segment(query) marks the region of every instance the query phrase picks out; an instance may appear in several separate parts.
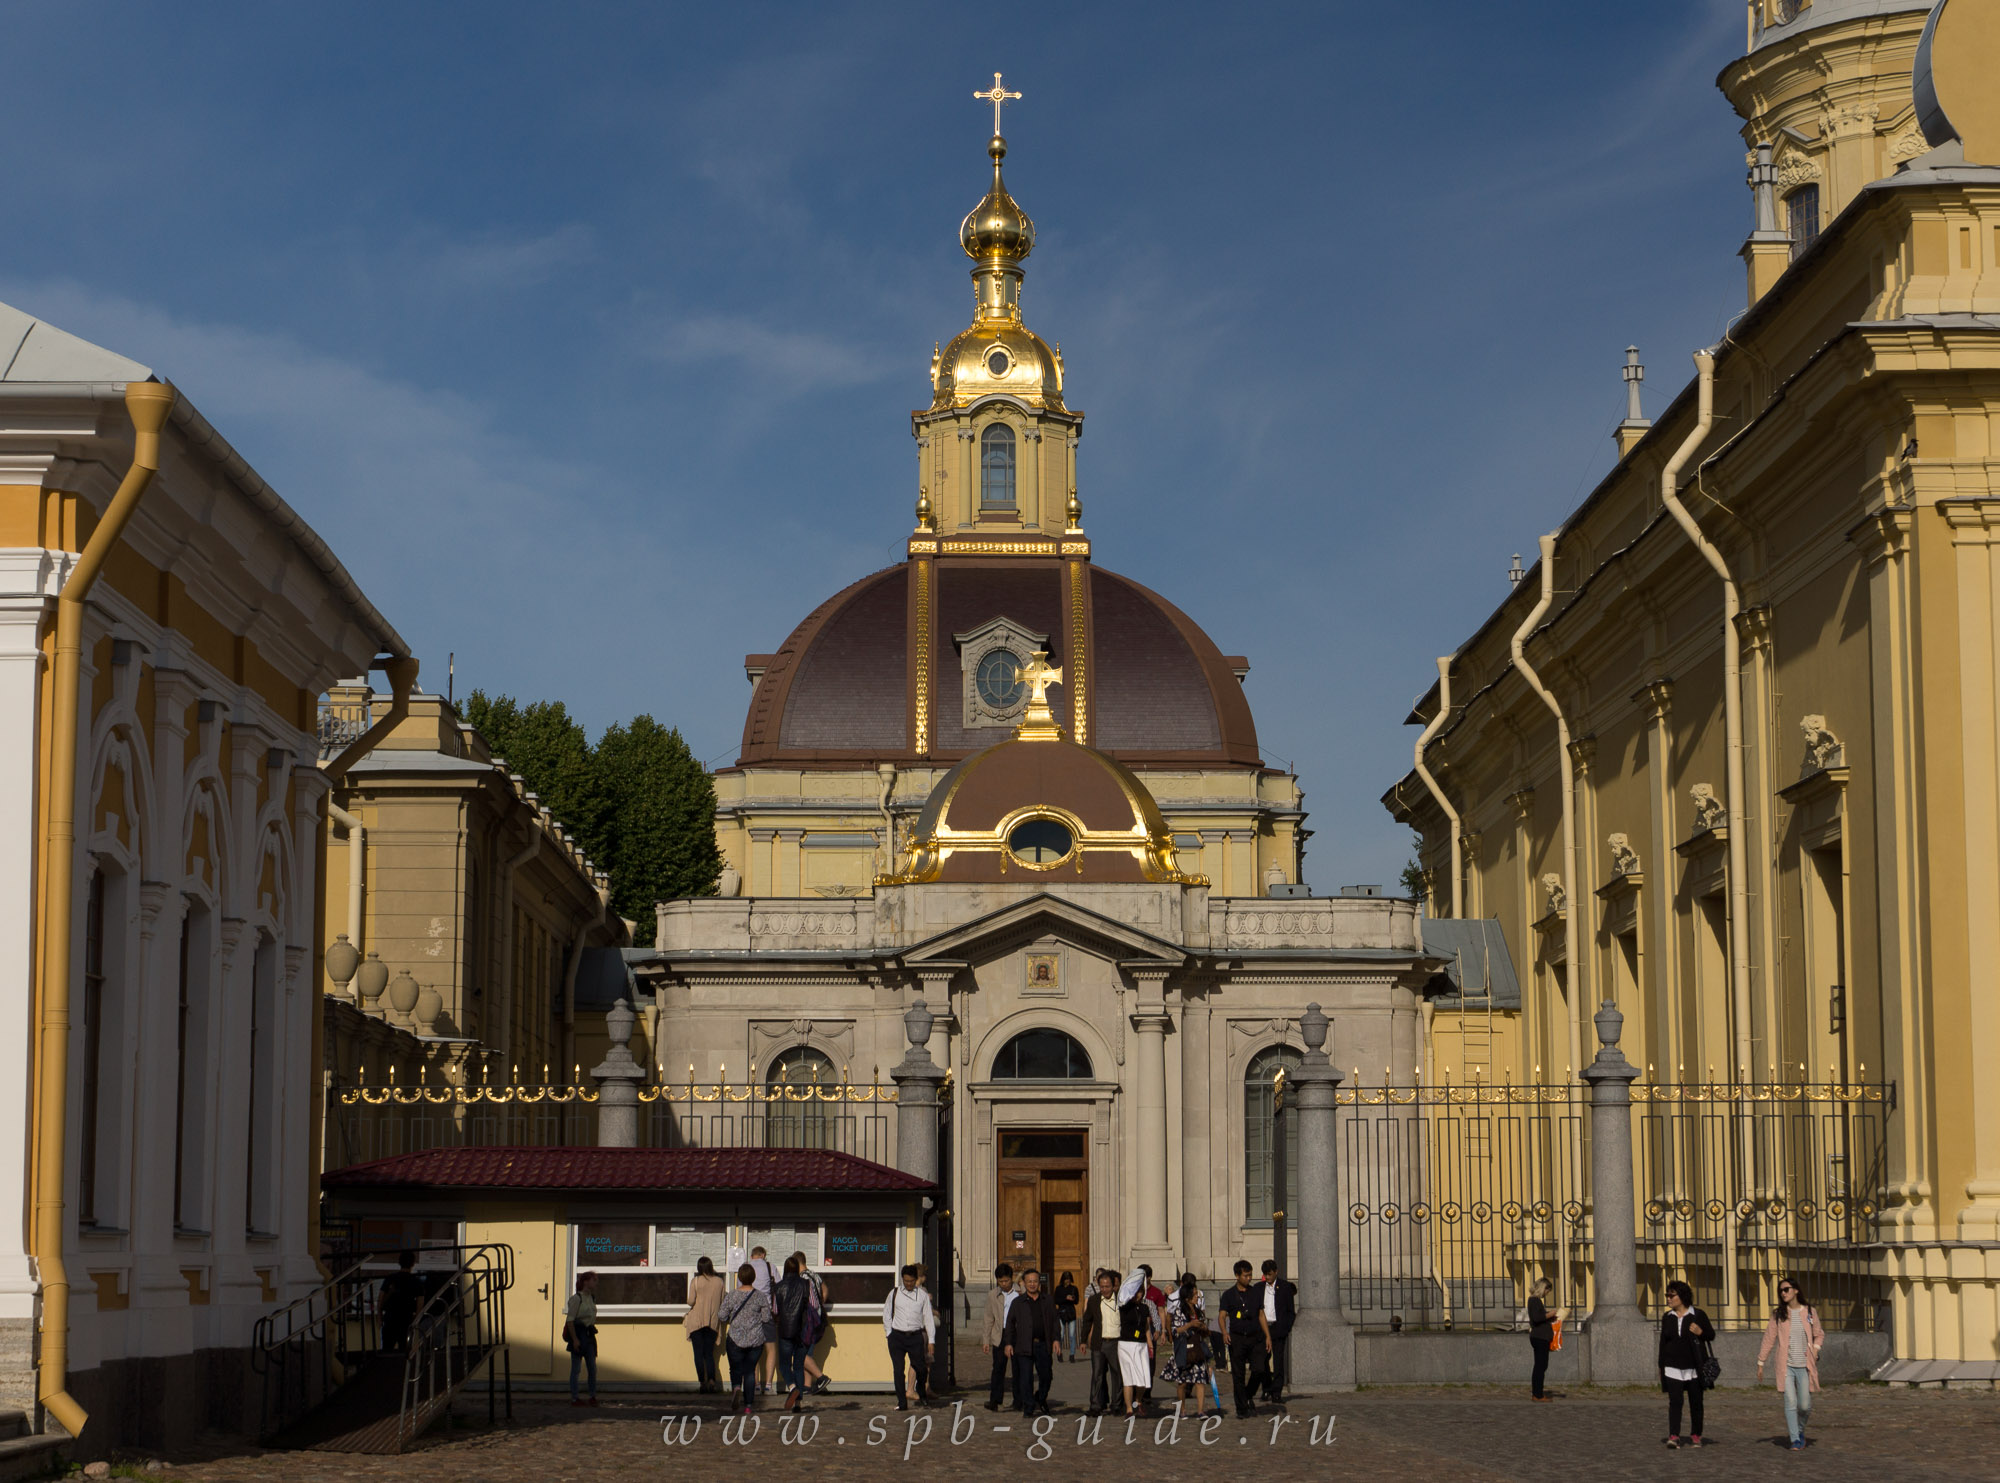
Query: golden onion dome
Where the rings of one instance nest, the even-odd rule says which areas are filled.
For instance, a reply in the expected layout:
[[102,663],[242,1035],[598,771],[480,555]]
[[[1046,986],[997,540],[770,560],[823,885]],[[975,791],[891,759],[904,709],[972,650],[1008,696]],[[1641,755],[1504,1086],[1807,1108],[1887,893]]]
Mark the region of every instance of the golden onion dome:
[[1007,191],[1002,178],[1001,163],[1006,153],[1005,140],[997,134],[989,141],[988,152],[993,161],[993,183],[988,193],[964,220],[961,227],[961,243],[967,255],[977,261],[1004,259],[1018,262],[1030,255],[1034,242],[1034,224]]

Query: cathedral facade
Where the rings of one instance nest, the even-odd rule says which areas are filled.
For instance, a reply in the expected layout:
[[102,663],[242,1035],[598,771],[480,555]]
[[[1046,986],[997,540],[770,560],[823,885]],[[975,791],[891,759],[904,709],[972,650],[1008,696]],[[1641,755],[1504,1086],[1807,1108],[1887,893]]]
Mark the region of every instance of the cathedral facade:
[[905,1054],[905,1013],[920,999],[934,1016],[927,1049],[950,1072],[948,1149],[958,1266],[975,1286],[1000,1259],[1077,1272],[1139,1259],[1212,1277],[1272,1243],[1272,1079],[1301,1053],[1295,1019],[1314,1001],[1334,1018],[1333,1060],[1407,1084],[1421,1061],[1421,985],[1429,979],[1415,904],[1376,897],[1309,898],[1297,884],[1305,829],[1298,780],[1263,760],[1243,682],[1248,669],[1163,596],[1094,564],[1077,488],[1082,415],[1067,404],[1062,354],[1024,324],[1019,294],[1035,228],[1002,183],[1005,142],[995,131],[991,187],[960,230],[977,294],[974,322],[932,354],[930,403],[910,417],[918,461],[916,519],[902,562],[847,586],[809,614],[774,653],[747,656],[753,690],[738,763],[718,774],[718,836],[728,863],[720,897],[661,903],[655,950],[630,954],[639,984],[655,994],[655,1064],[666,1080],[810,1083],[879,1079]]

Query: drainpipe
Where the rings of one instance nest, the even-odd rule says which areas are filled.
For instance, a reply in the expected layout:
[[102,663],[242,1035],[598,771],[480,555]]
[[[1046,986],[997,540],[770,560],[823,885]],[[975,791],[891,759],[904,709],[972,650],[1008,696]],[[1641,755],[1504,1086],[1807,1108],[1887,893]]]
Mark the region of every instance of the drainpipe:
[[1729,892],[1730,992],[1738,1077],[1748,1080],[1750,1064],[1748,889],[1743,734],[1741,712],[1741,642],[1737,624],[1741,596],[1726,561],[1681,501],[1677,491],[1678,475],[1712,428],[1714,355],[1707,349],[1694,354],[1698,375],[1697,423],[1661,472],[1662,503],[1722,583],[1724,591],[1724,689]]
[[[391,684],[391,704],[382,717],[336,757],[321,767],[328,781],[324,799],[328,820],[341,822],[350,829],[350,871],[349,892],[350,942],[359,947],[362,916],[361,872],[365,854],[365,833],[358,818],[333,803],[333,792],[351,766],[375,747],[408,713],[410,698],[418,679],[419,661],[410,655],[379,656],[371,667],[383,670]],[[307,1199],[308,1248],[323,1280],[330,1281],[333,1274],[320,1259],[320,1179],[324,1157],[324,1117],[322,1104],[308,1120]],[[311,1061],[315,1077],[325,1076],[324,1016],[316,1005],[311,1015]],[[324,941],[323,899],[316,903],[313,983],[320,988],[321,945]],[[330,832],[324,821],[315,828],[323,845]]]
[[[538,809],[530,821],[528,842],[506,861],[501,872],[500,905],[502,917],[501,957],[498,965],[501,983],[500,1046],[503,1056],[511,1057],[515,983],[513,882],[517,870],[531,860],[540,849],[542,832]],[[524,780],[520,785],[524,802],[526,797]]]
[[136,434],[133,459],[114,496],[76,560],[58,595],[52,687],[52,734],[49,771],[44,950],[39,995],[33,1245],[42,1303],[37,1393],[42,1408],[73,1437],[81,1434],[89,1415],[66,1390],[69,1285],[64,1258],[67,1087],[70,1044],[71,949],[81,655],[84,603],[160,464],[160,433],[177,397],[172,386],[156,382],[134,382],[125,387],[125,403]]
[[611,895],[606,877],[599,875],[592,881],[600,903],[599,913],[594,920],[586,921],[579,929],[570,952],[565,975],[564,991],[562,1062],[573,1067],[573,1076],[578,1076],[575,1057],[575,996],[581,956],[591,932],[608,919]]
[[1537,604],[1513,635],[1510,646],[1514,666],[1555,717],[1558,734],[1559,765],[1562,779],[1565,905],[1565,955],[1570,981],[1568,1039],[1571,1078],[1580,1073],[1582,1007],[1584,1000],[1583,964],[1579,947],[1579,919],[1582,903],[1567,900],[1567,893],[1574,890],[1578,879],[1574,814],[1574,776],[1571,764],[1570,737],[1565,716],[1556,698],[1549,692],[1525,657],[1524,644],[1552,604],[1554,575],[1553,559],[1557,537],[1556,532],[1540,537],[1541,596]]
[[1439,674],[1440,700],[1438,712],[1416,741],[1414,751],[1415,770],[1448,820],[1450,825],[1451,915],[1454,919],[1462,917],[1462,884],[1460,822],[1459,816],[1424,763],[1424,753],[1429,743],[1446,722],[1452,709],[1449,676],[1452,656],[1443,656],[1436,661]]
[[348,851],[348,939],[357,952],[362,951],[363,897],[363,873],[365,865],[366,831],[361,819],[333,803],[329,793],[327,807],[332,821],[346,828],[349,836]]

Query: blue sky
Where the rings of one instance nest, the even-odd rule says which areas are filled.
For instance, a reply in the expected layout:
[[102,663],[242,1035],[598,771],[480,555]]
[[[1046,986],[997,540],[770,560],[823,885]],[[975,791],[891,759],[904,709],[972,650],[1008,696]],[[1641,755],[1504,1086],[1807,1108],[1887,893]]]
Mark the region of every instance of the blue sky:
[[1314,819],[1307,874],[1318,889],[1396,877],[1409,842],[1376,801],[1409,764],[1408,703],[1507,591],[1505,570],[1611,466],[1624,345],[1645,350],[1649,413],[1661,409],[1744,298],[1738,249],[1750,215],[1736,120],[1712,80],[1742,45],[1742,4],[1324,3],[1296,6],[232,5],[9,5],[0,298],[158,368],[320,529],[443,686],[445,652],[457,651],[459,685],[564,699],[593,729],[642,710],[681,727],[705,759],[733,759],[748,695],[741,655],[770,649],[826,594],[897,557],[915,496],[907,411],[927,400],[929,350],[969,320],[972,295],[955,228],[983,191],[989,112],[969,96],[999,69],[1026,98],[1008,108],[1009,184],[1040,230],[1023,297],[1028,323],[1064,347],[1070,405],[1087,413],[1079,486],[1099,562],[1164,591],[1254,668],[1248,684],[1267,755],[1298,767]]

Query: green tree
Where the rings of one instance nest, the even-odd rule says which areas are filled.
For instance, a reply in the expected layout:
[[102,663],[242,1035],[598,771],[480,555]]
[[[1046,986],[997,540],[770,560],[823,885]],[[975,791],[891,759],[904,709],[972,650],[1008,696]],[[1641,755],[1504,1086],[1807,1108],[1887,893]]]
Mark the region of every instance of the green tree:
[[536,702],[523,706],[507,694],[490,697],[476,689],[465,701],[465,717],[484,737],[491,748],[570,832],[600,868],[610,868],[602,855],[610,806],[594,761],[586,730],[568,714],[563,702]]
[[607,729],[594,745],[561,702],[518,703],[513,697],[473,691],[463,704],[464,717],[581,845],[594,864],[611,877],[613,911],[635,922],[635,940],[643,945],[655,940],[655,901],[714,893],[722,862],[714,837],[714,784],[679,734],[645,714]]
[[636,941],[649,945],[654,939],[654,902],[667,899],[714,894],[722,863],[714,832],[714,784],[677,730],[664,727],[644,713],[626,724],[610,726],[597,742],[593,757],[609,807],[606,828],[608,868],[613,878],[613,908],[636,923]]

